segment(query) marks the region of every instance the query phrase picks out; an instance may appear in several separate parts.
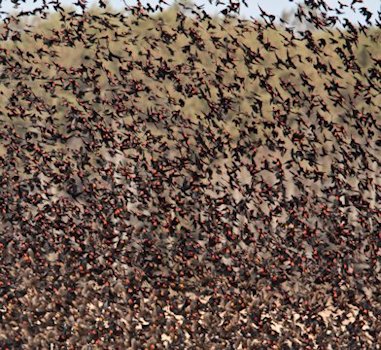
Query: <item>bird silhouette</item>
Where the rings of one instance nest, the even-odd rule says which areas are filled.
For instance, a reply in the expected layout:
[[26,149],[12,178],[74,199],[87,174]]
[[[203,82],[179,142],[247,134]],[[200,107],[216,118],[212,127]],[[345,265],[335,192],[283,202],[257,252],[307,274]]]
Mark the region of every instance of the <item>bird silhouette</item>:
[[14,9],[1,12],[0,79],[0,290],[1,348],[98,348],[133,349],[202,348],[215,349],[374,348],[378,344],[380,303],[378,299],[380,239],[380,78],[379,21],[367,3],[357,0],[335,7],[322,0],[294,4],[294,13],[282,19],[258,5],[258,18],[239,17],[244,1],[214,1],[218,15],[212,15],[205,4],[124,2],[124,9],[115,9],[102,0],[92,6],[85,0],[76,1],[69,10],[60,0],[26,3],[13,0]]

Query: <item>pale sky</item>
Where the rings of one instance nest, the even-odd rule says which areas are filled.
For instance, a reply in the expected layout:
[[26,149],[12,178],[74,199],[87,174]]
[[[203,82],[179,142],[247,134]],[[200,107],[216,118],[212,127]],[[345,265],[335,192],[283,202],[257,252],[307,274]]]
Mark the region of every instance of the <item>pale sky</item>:
[[[249,5],[249,9],[242,5],[241,6],[241,16],[248,18],[251,16],[258,17],[259,12],[258,5],[266,11],[279,17],[284,9],[289,10],[296,6],[295,4],[301,1],[295,0],[291,2],[288,0],[248,0],[246,1]],[[354,23],[358,21],[364,24],[364,18],[358,10],[361,7],[367,7],[373,14],[373,20],[379,16],[377,11],[381,11],[381,0],[363,0],[363,2],[355,5],[357,10],[356,13],[347,8],[344,16]],[[29,10],[41,6],[42,0],[25,0],[16,11]],[[204,4],[207,12],[211,14],[216,14],[224,8],[224,6],[217,7],[210,5],[208,0],[194,0],[195,3],[199,5]],[[9,12],[15,7],[11,0],[3,0],[0,6],[0,11]],[[124,7],[124,2],[121,0],[104,0],[110,3],[114,8],[119,9]],[[326,2],[329,6],[338,7],[338,0],[326,0]],[[150,3],[153,7],[157,4],[158,0],[142,0],[142,4]],[[75,2],[75,0],[61,0],[61,4],[69,4]],[[132,6],[136,4],[136,0],[127,0],[125,1],[128,5]],[[350,5],[353,0],[341,0],[341,3]],[[96,0],[88,0],[89,5],[98,1]],[[174,2],[170,0],[166,0],[170,4]],[[214,4],[216,0],[211,0]],[[228,0],[224,0],[227,4]]]

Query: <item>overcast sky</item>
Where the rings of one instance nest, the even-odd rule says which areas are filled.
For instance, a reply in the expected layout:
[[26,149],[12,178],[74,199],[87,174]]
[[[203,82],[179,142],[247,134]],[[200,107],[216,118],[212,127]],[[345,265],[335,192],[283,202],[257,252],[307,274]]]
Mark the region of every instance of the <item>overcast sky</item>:
[[[250,7],[241,6],[241,16],[248,18],[251,16],[258,17],[259,12],[258,5],[266,11],[279,17],[283,10],[291,10],[299,0],[291,2],[288,0],[246,0]],[[373,14],[373,18],[378,17],[377,11],[381,11],[381,0],[363,0],[363,2],[355,5],[357,9],[365,5]],[[217,7],[210,5],[208,0],[195,0],[194,2],[199,5],[204,3],[206,12],[212,14],[216,14],[224,8],[224,6]],[[21,4],[17,10],[29,10],[38,7],[42,2],[42,0],[24,0],[25,3]],[[347,9],[345,16],[353,22],[359,21],[364,24],[364,17],[363,17],[358,10],[356,13],[349,9]],[[8,12],[10,11],[15,7],[11,0],[2,0],[1,11]],[[119,9],[124,7],[124,2],[121,0],[103,0],[109,3],[115,8]],[[327,4],[333,7],[338,7],[337,0],[326,0]],[[142,0],[143,5],[150,2],[153,7],[157,4],[157,0]],[[126,0],[127,4],[132,6],[136,4],[136,0]],[[62,0],[61,3],[68,4],[76,2],[72,0]],[[341,0],[341,3],[346,4],[350,4],[353,0]],[[88,5],[97,2],[97,0],[88,0]],[[165,0],[169,3],[174,3],[170,0]],[[215,4],[216,0],[211,1]],[[227,0],[223,2],[228,2]]]

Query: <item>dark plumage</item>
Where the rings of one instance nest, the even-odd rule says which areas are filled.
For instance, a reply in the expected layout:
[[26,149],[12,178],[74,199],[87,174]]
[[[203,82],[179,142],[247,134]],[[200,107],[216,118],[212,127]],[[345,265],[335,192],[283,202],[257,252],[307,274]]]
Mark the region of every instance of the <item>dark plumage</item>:
[[[57,0],[26,7],[23,1],[13,0],[15,14],[1,13],[0,82],[0,349],[100,348],[111,349],[302,349],[328,348],[371,349],[380,343],[380,180],[380,77],[379,22],[362,1],[330,8],[325,1],[306,1],[295,8],[295,14],[281,20],[260,6],[258,19],[240,19],[240,1],[217,1],[222,18],[211,16],[206,6],[160,2],[144,5],[139,1],[120,10],[112,9],[105,1],[98,1],[99,8],[90,8],[85,0],[77,0],[70,12]],[[358,25],[343,17],[353,9],[364,19]]]

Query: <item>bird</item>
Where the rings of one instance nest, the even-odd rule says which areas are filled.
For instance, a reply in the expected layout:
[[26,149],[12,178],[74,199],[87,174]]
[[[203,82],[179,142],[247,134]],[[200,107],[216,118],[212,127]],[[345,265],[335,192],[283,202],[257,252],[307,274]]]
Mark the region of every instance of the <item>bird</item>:
[[[215,1],[218,15],[214,15],[202,4],[142,3],[113,9],[100,0],[91,7],[83,0],[77,1],[72,9],[66,9],[59,0],[32,4],[27,10],[22,1],[14,0],[12,13],[1,13],[0,81],[0,290],[1,348],[97,347],[122,349],[203,348],[217,349],[322,347],[373,348],[380,330],[378,290],[379,281],[380,195],[379,57],[376,15],[360,0],[334,7],[321,0],[294,5],[294,14],[284,21],[261,5],[257,17],[240,17],[241,1]],[[362,16],[361,23],[353,23],[352,16],[342,17],[352,10]]]

